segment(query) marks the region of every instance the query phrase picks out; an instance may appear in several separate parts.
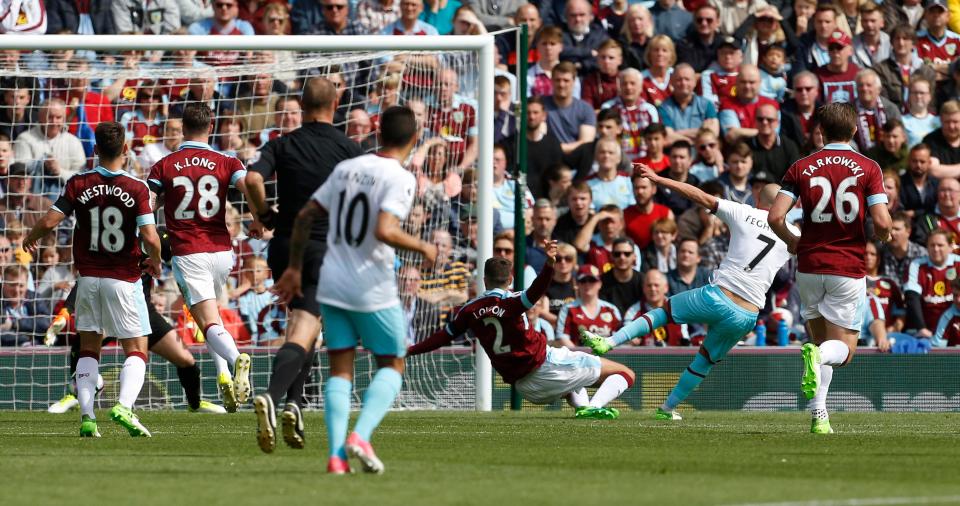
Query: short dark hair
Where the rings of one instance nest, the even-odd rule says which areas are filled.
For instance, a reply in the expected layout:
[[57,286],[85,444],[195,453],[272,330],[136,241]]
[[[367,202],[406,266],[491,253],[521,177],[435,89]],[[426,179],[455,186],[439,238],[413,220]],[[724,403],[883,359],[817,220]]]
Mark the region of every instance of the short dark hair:
[[886,123],[882,126],[881,130],[885,133],[889,133],[893,132],[897,128],[904,128],[904,125],[900,119],[892,118],[893,119],[888,119]]
[[527,105],[529,108],[529,105],[533,104],[537,104],[541,106],[541,107],[545,109],[545,102],[542,96],[534,96],[530,97],[527,101]]
[[917,40],[916,32],[913,27],[905,24],[902,24],[897,26],[891,31],[890,36],[892,38],[907,38],[911,40],[915,43]]
[[911,154],[916,151],[924,151],[931,152],[931,149],[929,145],[925,143],[921,142],[917,144],[910,148],[909,153]]
[[[500,257],[491,257],[486,260],[484,268],[484,280],[490,285],[502,286],[508,283],[512,274],[512,262],[506,258]],[[487,289],[492,288],[488,285]]]
[[382,147],[389,148],[405,147],[409,142],[417,136],[417,127],[415,115],[412,110],[404,106],[391,106],[380,115],[380,142]]
[[99,157],[104,160],[114,160],[121,156],[126,139],[125,130],[121,123],[110,121],[105,121],[98,124],[95,130],[95,140]]
[[735,154],[743,158],[752,157],[753,152],[748,143],[742,141],[738,141],[738,142],[728,147],[725,153],[725,157],[729,157]]
[[689,141],[685,140],[678,140],[669,146],[667,152],[669,153],[676,149],[683,149],[687,150],[688,154],[692,157],[694,153],[693,146]]
[[613,240],[611,248],[615,248],[619,245],[625,244],[629,245],[631,249],[635,248],[635,244],[630,238],[622,236],[617,238]]
[[197,102],[192,102],[185,106],[182,114],[183,132],[185,136],[204,134],[208,132],[212,121],[212,112],[209,106],[203,103]]
[[645,137],[650,135],[659,134],[665,137],[667,133],[666,128],[662,123],[652,123],[643,130],[643,136]]
[[825,142],[849,142],[853,137],[856,130],[857,122],[857,113],[855,107],[849,103],[831,103],[818,107],[817,114]]
[[619,108],[615,107],[610,107],[612,108],[602,109],[597,115],[596,123],[613,120],[619,123],[621,121],[621,117]]
[[716,196],[723,196],[725,192],[724,186],[720,182],[716,180],[710,180],[700,185],[700,190],[709,195]]
[[891,218],[891,222],[899,221],[903,223],[906,230],[908,231],[912,229],[912,220],[910,216],[903,210],[894,212]]

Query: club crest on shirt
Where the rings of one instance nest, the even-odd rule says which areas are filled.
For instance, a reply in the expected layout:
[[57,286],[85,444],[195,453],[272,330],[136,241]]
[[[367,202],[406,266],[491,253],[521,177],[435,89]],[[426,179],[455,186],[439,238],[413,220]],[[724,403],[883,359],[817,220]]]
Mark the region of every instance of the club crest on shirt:
[[955,43],[945,44],[945,49],[949,56],[954,56],[956,52],[957,46]]
[[454,111],[451,116],[454,122],[460,124],[458,123],[462,123],[465,119],[465,115],[463,111]]
[[945,274],[947,280],[949,281],[953,281],[957,276],[956,268],[952,267],[948,269],[947,270]]
[[612,320],[612,315],[609,313],[603,313],[600,315],[600,319],[605,323],[610,323]]
[[884,280],[880,280],[878,283],[879,287],[883,289],[889,289],[891,286],[889,282]]
[[945,293],[946,284],[942,281],[937,281],[934,285],[933,290],[935,295],[939,296],[943,296]]
[[121,95],[124,100],[130,101],[134,101],[137,97],[137,92],[135,88],[131,87],[126,87],[122,90]]

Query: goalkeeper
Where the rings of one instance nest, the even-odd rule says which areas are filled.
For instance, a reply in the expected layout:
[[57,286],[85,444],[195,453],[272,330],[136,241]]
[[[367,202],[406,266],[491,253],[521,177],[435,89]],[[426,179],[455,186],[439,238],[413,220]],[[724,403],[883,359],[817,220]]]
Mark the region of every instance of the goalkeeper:
[[[190,412],[223,414],[228,410],[223,407],[201,399],[201,388],[200,371],[194,357],[178,339],[175,330],[150,302],[153,279],[147,273],[141,278],[152,331],[148,338],[148,346],[150,351],[163,357],[176,367],[179,380],[183,388]],[[74,339],[71,345],[70,364],[70,391],[61,399],[48,408],[48,412],[58,414],[64,413],[79,406],[78,400],[74,394],[75,388],[74,376],[79,358],[80,339]],[[76,284],[68,296],[61,310],[54,319],[45,336],[44,343],[48,346],[52,346],[56,340],[56,335],[66,327],[69,319],[74,310],[77,293]],[[164,261],[169,262],[171,256],[166,234],[161,237],[161,254]],[[102,377],[97,380],[97,393],[102,389],[103,382]],[[232,412],[236,410],[236,405],[226,407]]]

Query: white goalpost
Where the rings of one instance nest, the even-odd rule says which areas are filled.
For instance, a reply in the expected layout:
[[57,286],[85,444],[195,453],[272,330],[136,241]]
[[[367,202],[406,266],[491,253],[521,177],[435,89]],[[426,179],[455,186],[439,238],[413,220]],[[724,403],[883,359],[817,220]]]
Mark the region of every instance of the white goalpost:
[[[22,163],[34,178],[20,194],[7,192],[15,198],[54,198],[66,176],[94,165],[87,127],[98,120],[114,119],[126,125],[133,155],[128,170],[143,178],[157,155],[174,144],[176,109],[193,98],[217,104],[213,147],[234,153],[249,165],[255,164],[263,144],[295,126],[295,98],[303,81],[314,76],[337,76],[341,85],[337,124],[369,150],[376,149],[375,131],[371,137],[367,121],[375,130],[378,110],[394,103],[416,105],[421,111],[421,143],[410,165],[422,183],[417,200],[419,214],[404,225],[428,239],[450,232],[453,262],[475,270],[471,288],[447,285],[443,266],[420,266],[424,299],[416,298],[416,312],[411,314],[411,339],[422,339],[441,325],[450,309],[483,290],[482,265],[492,254],[493,232],[494,36],[358,36],[14,35],[0,37],[0,50],[7,53],[0,76],[0,142],[11,141],[14,162]],[[411,358],[397,406],[402,409],[472,409],[490,411],[493,405],[493,377],[490,361],[481,347],[467,344],[451,351]],[[41,409],[63,394],[69,381],[67,348],[37,346],[42,339],[35,330],[31,348],[22,335],[6,335],[8,344],[0,347],[0,409]],[[243,259],[263,254],[265,244],[246,240],[239,225],[235,243],[241,254],[231,289],[251,302],[227,301],[250,331],[250,341],[239,345],[260,350],[253,377],[257,391],[267,387],[273,348],[282,332],[283,318],[256,297],[258,278]],[[66,294],[62,285],[48,285],[48,279],[69,277],[71,230],[62,228],[37,258],[15,257],[28,270],[36,298],[52,309]],[[184,402],[174,368],[152,355],[145,387],[137,405],[162,408],[182,407]],[[75,134],[86,149],[82,160],[71,159],[52,144],[26,141],[51,131],[44,120],[57,103],[67,111],[63,129]],[[166,281],[155,290],[153,303],[173,322],[189,329],[190,322],[178,305],[177,296]],[[200,346],[190,349],[202,365],[205,399],[215,400],[215,376],[207,354]],[[31,227],[30,208],[15,220],[0,224],[0,235],[14,237]],[[452,68],[458,81],[451,113],[441,75]],[[474,183],[471,201],[459,193],[468,170]],[[362,389],[364,375],[372,372],[372,360],[358,362],[357,377]],[[316,389],[327,362],[322,356],[312,385]],[[105,356],[109,396],[111,375],[108,349]],[[26,88],[29,104],[16,102]],[[473,219],[477,225],[475,238],[469,229]],[[245,204],[237,200],[235,206],[241,215]],[[180,329],[178,335],[190,337],[191,331]],[[475,125],[460,125],[470,121],[471,106]]]

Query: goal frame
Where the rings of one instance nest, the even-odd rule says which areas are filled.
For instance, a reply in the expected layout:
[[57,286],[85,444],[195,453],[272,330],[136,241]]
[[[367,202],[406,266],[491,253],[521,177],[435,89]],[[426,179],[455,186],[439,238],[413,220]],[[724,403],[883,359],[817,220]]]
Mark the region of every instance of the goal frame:
[[[494,37],[490,34],[471,36],[394,36],[384,35],[362,36],[337,36],[315,35],[286,36],[266,35],[244,36],[201,35],[14,35],[0,37],[0,50],[64,50],[119,51],[140,50],[147,51],[192,50],[202,51],[231,50],[319,52],[350,51],[469,51],[476,54],[479,67],[477,122],[478,132],[477,187],[478,226],[477,245],[477,273],[474,280],[478,291],[483,291],[482,266],[492,256],[493,228],[492,190],[493,186],[493,127]],[[480,346],[474,348],[475,366],[475,409],[481,411],[490,411],[492,407],[493,378],[490,360]]]

